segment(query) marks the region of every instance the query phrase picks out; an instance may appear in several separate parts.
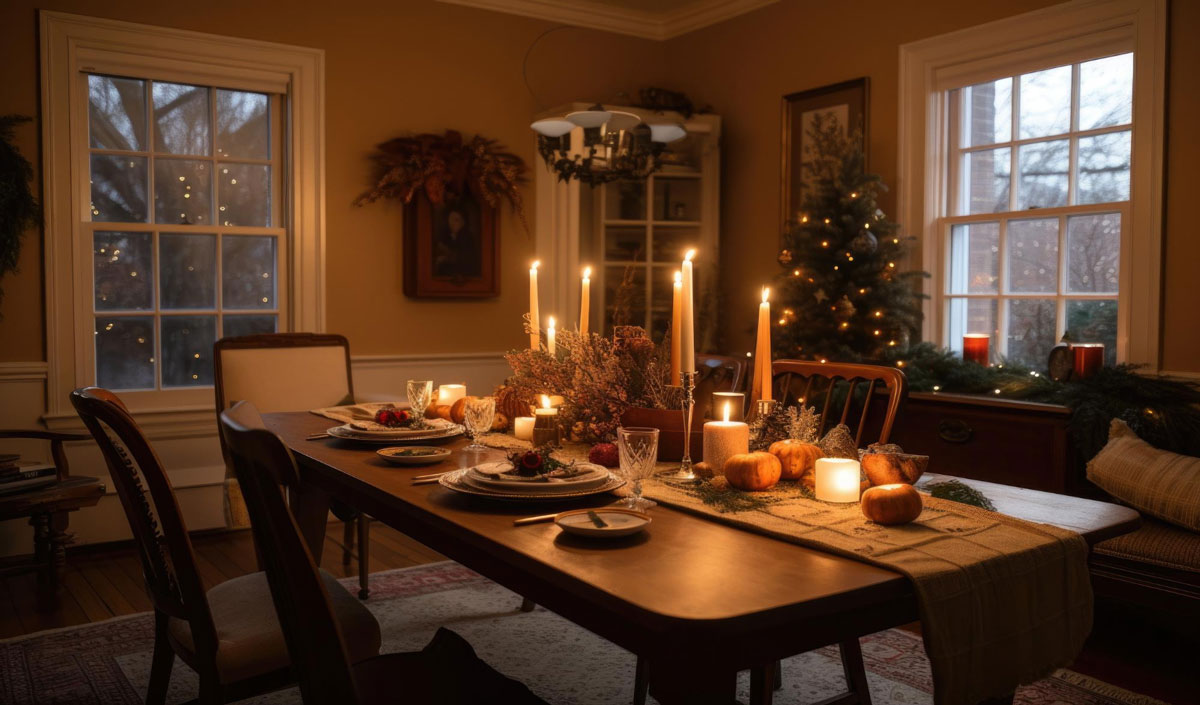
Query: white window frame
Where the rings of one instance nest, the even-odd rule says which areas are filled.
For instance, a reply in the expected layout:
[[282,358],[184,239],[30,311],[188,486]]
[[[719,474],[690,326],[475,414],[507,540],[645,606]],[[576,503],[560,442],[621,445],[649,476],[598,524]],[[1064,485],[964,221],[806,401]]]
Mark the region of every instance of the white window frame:
[[940,219],[950,214],[950,194],[950,89],[1125,51],[1134,51],[1133,135],[1131,149],[1130,200],[1124,206],[1119,278],[1117,359],[1159,369],[1163,164],[1167,11],[1165,0],[1079,0],[900,46],[898,214],[901,222],[918,236],[920,245],[909,264],[932,273],[925,290],[923,339],[945,345],[946,315],[947,237]]
[[[91,242],[83,243],[93,229],[87,222],[87,99],[85,73],[100,73],[262,92],[281,95],[282,152],[279,156],[287,175],[283,180],[281,226],[287,230],[279,293],[279,330],[324,331],[324,51],[55,12],[40,12],[46,304],[47,386],[47,422],[52,426],[74,417],[68,398],[69,390],[94,383],[94,343],[89,320],[93,319]],[[214,399],[210,388],[137,393],[130,404],[136,412],[165,414],[169,418],[211,412]]]

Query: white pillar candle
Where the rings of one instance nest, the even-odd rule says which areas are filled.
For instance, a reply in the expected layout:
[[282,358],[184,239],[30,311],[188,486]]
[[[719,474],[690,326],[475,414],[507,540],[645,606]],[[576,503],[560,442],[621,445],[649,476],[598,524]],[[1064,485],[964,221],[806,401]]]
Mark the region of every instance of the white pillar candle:
[[554,357],[556,352],[556,325],[554,317],[550,315],[547,331],[547,348],[548,354],[552,357]]
[[747,423],[730,420],[732,410],[730,402],[725,402],[723,412],[723,421],[714,421],[706,422],[703,427],[703,461],[711,466],[715,475],[724,475],[723,469],[727,460],[734,455],[747,453],[749,448],[749,432]]
[[680,386],[681,359],[680,355],[681,347],[681,309],[682,287],[682,273],[678,271],[674,273],[671,339],[671,386]]
[[770,347],[770,315],[769,288],[762,288],[762,300],[759,310],[754,377],[752,389],[752,398],[766,400],[772,400],[771,358]]
[[584,267],[581,285],[581,300],[580,307],[579,330],[582,337],[588,335],[590,311],[590,281],[591,267]]
[[680,364],[681,372],[685,373],[696,371],[695,358],[694,316],[694,283],[692,259],[695,255],[695,250],[688,250],[682,263],[681,276],[681,311],[680,334],[681,355]]
[[537,351],[540,347],[540,326],[538,294],[538,268],[541,261],[534,261],[529,271],[530,279],[530,309],[529,313],[530,337],[530,350]]
[[533,429],[535,421],[535,417],[530,416],[526,417],[516,417],[514,421],[514,434],[517,439],[531,441],[533,436]]
[[450,405],[467,395],[465,385],[459,384],[443,384],[438,387],[437,405]]
[[857,460],[841,458],[820,458],[815,461],[815,495],[817,500],[836,503],[858,502],[860,493],[860,464]]

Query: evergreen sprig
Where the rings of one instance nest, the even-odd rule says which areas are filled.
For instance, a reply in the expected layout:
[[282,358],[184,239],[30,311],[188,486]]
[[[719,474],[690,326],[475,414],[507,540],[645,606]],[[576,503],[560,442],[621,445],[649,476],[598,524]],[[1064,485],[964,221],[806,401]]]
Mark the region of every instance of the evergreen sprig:
[[[30,186],[33,175],[32,165],[19,151],[13,141],[15,126],[28,121],[32,118],[18,115],[0,116],[0,278],[17,270],[22,238],[25,231],[40,222],[40,208]],[[4,293],[0,289],[0,300]]]

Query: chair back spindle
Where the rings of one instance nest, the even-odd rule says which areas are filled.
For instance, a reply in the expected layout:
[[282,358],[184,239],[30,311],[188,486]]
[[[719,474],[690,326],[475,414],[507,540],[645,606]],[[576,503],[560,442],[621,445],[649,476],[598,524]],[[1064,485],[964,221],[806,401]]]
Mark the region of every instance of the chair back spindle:
[[[900,409],[907,395],[907,383],[904,373],[898,369],[886,366],[850,363],[826,363],[796,360],[777,360],[772,365],[773,383],[780,402],[812,406],[820,412],[819,435],[823,434],[837,424],[844,424],[850,428],[856,445],[861,447],[870,425],[878,427],[877,442],[887,443]],[[879,392],[882,388],[887,390],[886,401]],[[878,412],[883,403],[881,419]]]

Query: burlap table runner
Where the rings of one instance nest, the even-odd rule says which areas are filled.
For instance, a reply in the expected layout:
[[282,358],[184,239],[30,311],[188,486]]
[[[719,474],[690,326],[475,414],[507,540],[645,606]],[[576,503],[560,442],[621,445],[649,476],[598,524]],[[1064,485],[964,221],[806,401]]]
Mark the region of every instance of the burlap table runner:
[[[650,478],[644,484],[644,495],[659,502],[741,528],[900,572],[909,577],[915,586],[925,646],[932,668],[937,705],[974,705],[987,698],[1005,696],[1021,684],[1031,683],[1073,662],[1091,628],[1093,601],[1086,561],[1088,548],[1080,535],[1051,525],[1037,524],[962,504],[924,496],[925,509],[915,522],[890,528],[867,521],[857,505],[833,505],[807,498],[797,484],[786,482],[767,492],[739,495],[740,504],[714,499],[728,496]],[[496,434],[484,438],[492,446],[511,448],[529,447],[527,443]],[[558,454],[565,459],[586,456],[586,448],[570,445]]]

